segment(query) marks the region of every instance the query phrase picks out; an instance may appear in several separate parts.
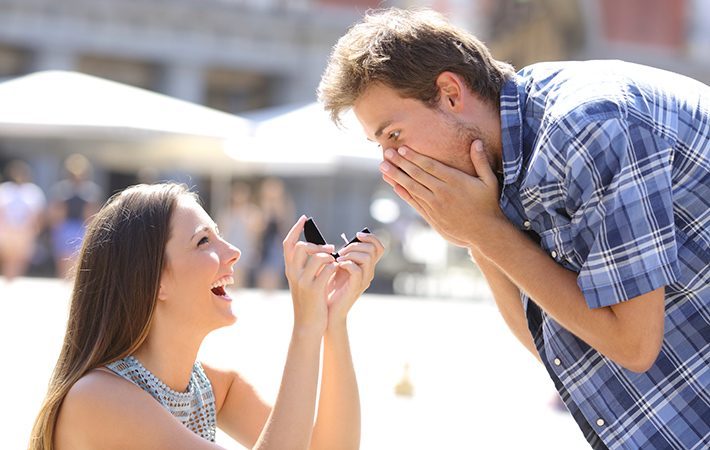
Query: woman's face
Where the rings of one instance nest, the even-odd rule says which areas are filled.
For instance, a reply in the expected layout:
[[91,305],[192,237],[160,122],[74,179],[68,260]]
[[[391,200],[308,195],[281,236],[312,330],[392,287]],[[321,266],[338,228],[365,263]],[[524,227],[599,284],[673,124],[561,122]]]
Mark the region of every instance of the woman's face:
[[199,204],[189,196],[181,196],[177,202],[171,219],[170,236],[166,246],[166,267],[161,277],[158,312],[182,330],[191,330],[205,334],[217,328],[233,324],[237,319],[231,308],[232,300],[224,289],[233,282],[233,266],[238,260],[241,254],[239,250],[221,238],[215,223]]

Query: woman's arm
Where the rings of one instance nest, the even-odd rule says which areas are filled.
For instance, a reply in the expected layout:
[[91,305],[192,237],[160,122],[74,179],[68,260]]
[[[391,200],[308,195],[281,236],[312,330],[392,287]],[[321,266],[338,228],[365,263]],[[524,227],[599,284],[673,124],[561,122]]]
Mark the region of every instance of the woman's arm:
[[257,449],[306,449],[310,446],[317,393],[321,342],[327,326],[328,308],[326,291],[329,281],[337,268],[331,253],[334,246],[322,246],[298,241],[306,217],[302,216],[290,230],[283,243],[285,266],[294,308],[294,325],[280,388],[273,408],[269,409],[252,388],[235,374],[212,373],[216,397],[221,397],[222,386],[228,386],[222,406],[218,405],[218,422],[225,431],[247,447]]
[[340,251],[340,256],[337,261],[338,269],[328,287],[328,324],[324,339],[323,369],[317,418],[313,434],[311,449],[336,449],[343,450],[360,448],[360,405],[358,388],[350,348],[347,327],[347,315],[353,304],[369,286],[374,276],[374,267],[385,251],[383,246],[374,235],[360,233],[357,238],[362,242],[352,244]]
[[320,393],[316,423],[314,428],[311,449],[359,449],[360,437],[360,404],[358,388],[349,344],[349,340],[346,323],[336,326],[329,326],[324,339],[323,367]]
[[[261,399],[253,387],[234,372],[222,371],[203,365],[213,385],[217,401],[219,427],[248,448],[301,448],[346,449],[359,447],[360,415],[358,391],[347,334],[346,317],[352,305],[370,283],[374,275],[374,265],[384,252],[382,246],[374,236],[361,236],[363,243],[355,244],[342,251],[335,276],[328,276],[328,283],[321,286],[321,293],[304,297],[303,281],[299,281],[298,271],[292,267],[304,267],[303,262],[324,248],[301,242],[297,244],[291,241],[288,245],[293,251],[286,251],[287,270],[294,300],[295,309],[303,298],[322,299],[327,321],[321,321],[317,340],[310,341],[311,334],[294,331],[279,396],[273,408]],[[316,394],[318,362],[320,342],[325,333],[322,380],[318,414],[315,427],[313,421]],[[294,324],[305,325],[311,321],[294,309]],[[297,224],[299,234],[302,227],[303,217]],[[304,444],[305,436],[312,437],[312,441]],[[305,353],[299,348],[308,348]]]

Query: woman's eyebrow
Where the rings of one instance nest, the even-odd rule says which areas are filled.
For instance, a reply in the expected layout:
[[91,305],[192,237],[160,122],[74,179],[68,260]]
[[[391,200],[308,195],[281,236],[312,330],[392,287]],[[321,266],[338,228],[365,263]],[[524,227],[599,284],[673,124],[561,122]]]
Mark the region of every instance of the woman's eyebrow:
[[193,235],[192,234],[191,240],[195,238],[196,236],[202,232],[207,231],[213,231],[217,230],[217,226],[216,224],[213,224],[209,225],[202,225],[198,227]]

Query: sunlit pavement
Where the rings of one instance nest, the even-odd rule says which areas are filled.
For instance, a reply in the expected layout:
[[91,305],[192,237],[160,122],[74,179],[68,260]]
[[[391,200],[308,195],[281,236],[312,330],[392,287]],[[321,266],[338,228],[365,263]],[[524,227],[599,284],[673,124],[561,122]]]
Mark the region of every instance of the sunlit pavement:
[[[362,450],[473,449],[583,449],[588,447],[569,415],[555,410],[551,405],[553,388],[543,369],[513,338],[498,315],[491,301],[422,300],[413,298],[366,295],[353,308],[349,326],[362,403]],[[59,350],[65,327],[70,285],[59,280],[23,278],[9,284],[0,277],[0,336],[2,363],[0,382],[3,392],[3,406],[0,415],[0,449],[23,449]],[[273,400],[277,392],[291,328],[291,305],[287,291],[266,296],[256,289],[233,292],[235,310],[240,318],[235,326],[215,332],[205,341],[200,357],[206,361],[236,368],[255,385],[266,399]],[[405,365],[409,365],[413,392],[412,397],[398,397],[394,387],[402,378]],[[222,434],[218,434],[218,443],[230,449],[243,448]]]

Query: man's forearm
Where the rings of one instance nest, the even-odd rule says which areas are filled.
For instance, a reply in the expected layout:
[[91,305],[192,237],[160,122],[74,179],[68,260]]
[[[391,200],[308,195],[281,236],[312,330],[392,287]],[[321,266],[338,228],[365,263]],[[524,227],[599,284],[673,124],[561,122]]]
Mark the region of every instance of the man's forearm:
[[[587,305],[583,295],[576,283],[576,274],[565,269],[548,256],[545,252],[507,221],[500,221],[491,226],[485,236],[480,236],[474,247],[500,270],[510,281],[527,294],[544,310],[565,328],[603,354],[625,367],[635,370],[643,370],[644,363],[638,362],[640,355],[652,354],[653,350],[646,351],[647,340],[642,330],[644,317],[639,315],[635,320],[628,316],[618,317],[610,307],[590,309]],[[651,348],[655,345],[655,337],[648,339],[652,341]],[[635,308],[642,308],[647,305],[635,304]]]
[[539,360],[540,358],[528,328],[524,310],[522,306],[520,295],[520,290],[498,268],[475,248],[470,249],[471,256],[485,277],[493,294],[497,306],[501,315],[509,328],[519,341]]

